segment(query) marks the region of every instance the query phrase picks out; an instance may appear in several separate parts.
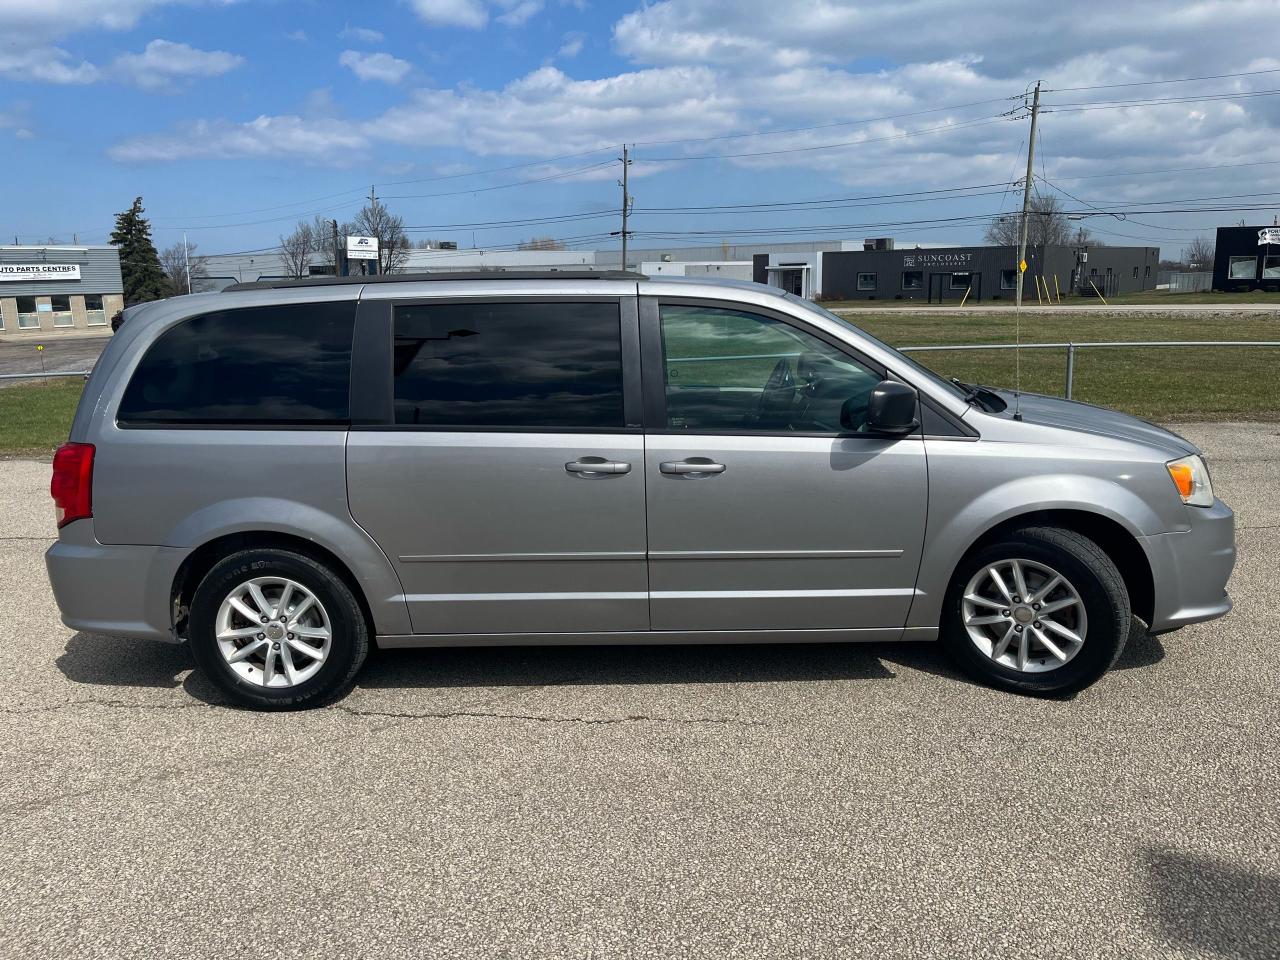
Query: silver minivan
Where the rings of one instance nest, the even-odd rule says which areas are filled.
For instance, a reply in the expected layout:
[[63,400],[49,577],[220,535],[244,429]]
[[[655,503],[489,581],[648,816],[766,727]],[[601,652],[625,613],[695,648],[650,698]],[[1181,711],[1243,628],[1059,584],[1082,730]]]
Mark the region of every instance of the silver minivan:
[[1217,498],[1197,447],[1161,427],[1093,406],[947,381],[820,307],[764,285],[645,277],[632,273],[488,274],[261,282],[134,307],[96,365],[52,473],[59,532],[46,562],[65,625],[90,634],[188,642],[198,667],[235,702],[259,708],[296,708],[330,701],[350,686],[370,646],[939,640],[974,677],[1009,690],[1062,696],[1096,681],[1118,657],[1136,619],[1157,634],[1224,615],[1235,554],[1233,512]]

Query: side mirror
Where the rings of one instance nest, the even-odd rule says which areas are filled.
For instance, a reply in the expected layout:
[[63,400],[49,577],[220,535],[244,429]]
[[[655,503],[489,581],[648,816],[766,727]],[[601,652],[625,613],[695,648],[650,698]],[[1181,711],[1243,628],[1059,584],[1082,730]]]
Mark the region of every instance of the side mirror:
[[867,410],[866,425],[867,432],[887,436],[904,436],[915,431],[920,425],[916,415],[918,398],[915,390],[906,384],[890,380],[883,380],[873,389]]

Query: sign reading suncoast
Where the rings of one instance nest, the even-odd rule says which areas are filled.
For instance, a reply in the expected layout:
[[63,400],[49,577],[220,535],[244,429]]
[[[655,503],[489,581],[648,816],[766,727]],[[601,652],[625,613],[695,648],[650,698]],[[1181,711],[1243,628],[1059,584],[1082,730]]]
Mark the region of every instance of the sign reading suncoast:
[[81,280],[80,264],[61,264],[43,263],[41,264],[0,264],[0,281],[20,282],[25,281],[58,280]]

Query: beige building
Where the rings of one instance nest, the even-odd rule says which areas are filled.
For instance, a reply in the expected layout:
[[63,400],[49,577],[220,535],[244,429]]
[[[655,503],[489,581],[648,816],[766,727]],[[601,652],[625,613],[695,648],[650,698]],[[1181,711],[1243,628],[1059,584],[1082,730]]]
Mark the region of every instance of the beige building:
[[0,338],[109,332],[111,316],[124,308],[123,289],[117,248],[109,246],[2,246],[0,250]]

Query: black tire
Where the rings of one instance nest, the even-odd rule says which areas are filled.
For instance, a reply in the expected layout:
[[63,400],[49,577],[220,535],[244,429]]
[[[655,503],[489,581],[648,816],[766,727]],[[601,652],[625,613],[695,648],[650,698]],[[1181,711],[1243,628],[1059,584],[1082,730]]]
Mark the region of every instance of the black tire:
[[[259,710],[293,710],[321,706],[348,691],[369,650],[369,627],[361,607],[347,583],[327,567],[308,556],[277,549],[249,549],[232,554],[215,565],[196,588],[190,609],[188,636],[193,657],[205,676],[236,704]],[[220,605],[237,586],[253,578],[275,576],[291,579],[312,592],[328,614],[332,637],[329,654],[315,675],[294,686],[276,689],[251,683],[236,673],[219,651],[215,635],[215,624]]]
[[[1114,664],[1122,652],[1132,626],[1130,597],[1121,575],[1113,561],[1094,541],[1074,531],[1053,527],[1030,527],[1011,531],[965,557],[955,572],[945,597],[941,629],[941,641],[962,669],[975,679],[999,688],[1040,696],[1068,696],[1094,683]],[[993,661],[974,644],[963,625],[961,605],[963,592],[973,575],[990,563],[1014,558],[1040,562],[1061,573],[1075,588],[1083,602],[1088,621],[1084,642],[1076,654],[1059,668],[1041,673],[1024,673]]]

